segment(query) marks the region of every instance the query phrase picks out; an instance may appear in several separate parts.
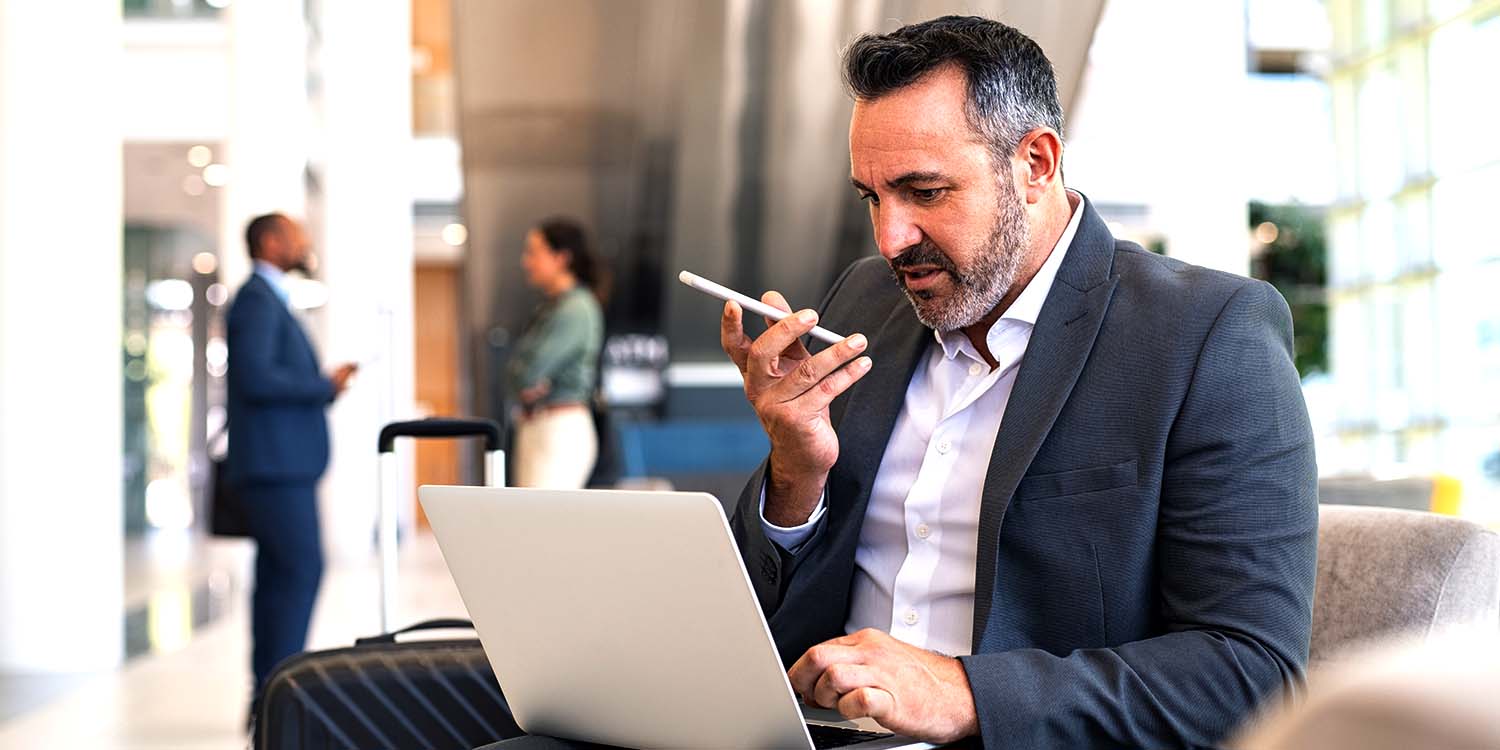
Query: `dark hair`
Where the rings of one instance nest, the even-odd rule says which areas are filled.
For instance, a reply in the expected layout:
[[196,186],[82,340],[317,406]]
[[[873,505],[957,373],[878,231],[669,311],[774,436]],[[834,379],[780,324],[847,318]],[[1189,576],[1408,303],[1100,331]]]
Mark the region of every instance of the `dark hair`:
[[568,269],[579,281],[602,299],[604,295],[604,276],[598,260],[591,251],[587,236],[583,227],[578,221],[564,217],[553,217],[540,222],[537,227],[546,243],[553,251],[568,254]]
[[258,216],[251,220],[247,226],[245,232],[246,245],[251,259],[258,258],[266,235],[281,228],[281,223],[287,219],[282,213],[270,213]]
[[855,99],[873,100],[907,86],[945,65],[957,65],[967,79],[966,117],[972,129],[986,139],[996,158],[1011,158],[1024,135],[1038,127],[1049,127],[1062,136],[1063,118],[1053,68],[1040,47],[1022,32],[1003,23],[979,17],[950,15],[903,27],[886,35],[863,34],[844,50],[844,81]]

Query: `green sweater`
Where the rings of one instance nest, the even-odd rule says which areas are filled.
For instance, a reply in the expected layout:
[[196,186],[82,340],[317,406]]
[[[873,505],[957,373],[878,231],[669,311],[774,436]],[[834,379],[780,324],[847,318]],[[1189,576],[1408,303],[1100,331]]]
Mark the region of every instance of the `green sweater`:
[[545,381],[551,389],[536,405],[590,402],[596,383],[596,370],[603,337],[603,318],[599,305],[592,293],[584,287],[575,287],[543,303],[517,341],[509,359],[506,395],[512,405],[521,405],[520,392]]

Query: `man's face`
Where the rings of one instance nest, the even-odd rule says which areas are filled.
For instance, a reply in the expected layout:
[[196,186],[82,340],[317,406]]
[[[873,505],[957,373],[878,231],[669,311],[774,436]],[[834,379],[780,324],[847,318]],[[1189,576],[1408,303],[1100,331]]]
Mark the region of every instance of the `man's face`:
[[965,77],[959,69],[949,66],[935,71],[914,84],[874,100],[857,100],[850,128],[851,180],[868,204],[877,244],[923,324],[943,332],[974,324],[993,310],[1014,283],[1031,242],[1025,213],[1017,194],[1009,159],[996,169],[987,144],[971,129],[965,116]]
[[310,242],[304,228],[297,222],[289,218],[283,218],[277,224],[275,229],[267,235],[263,241],[261,258],[284,271],[298,270],[309,274]]

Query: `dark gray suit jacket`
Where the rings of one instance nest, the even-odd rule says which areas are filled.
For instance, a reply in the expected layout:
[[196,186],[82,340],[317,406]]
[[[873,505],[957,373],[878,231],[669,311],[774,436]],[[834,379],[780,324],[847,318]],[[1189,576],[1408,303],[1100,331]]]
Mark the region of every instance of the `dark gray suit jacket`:
[[[972,655],[961,657],[974,693],[985,746],[1013,748],[1213,746],[1279,689],[1299,684],[1309,647],[1317,520],[1314,444],[1293,361],[1290,314],[1284,300],[1266,283],[1187,265],[1115,239],[1086,200],[1080,226],[1037,321],[990,458],[981,502]],[[741,496],[731,524],[783,659],[789,664],[813,645],[844,633],[855,553],[868,498],[910,378],[932,341],[879,257],[857,261],[840,278],[824,304],[821,325],[838,332],[868,334],[874,369],[830,408],[842,451],[827,483],[828,511],[817,533],[793,557],[765,538],[758,510],[763,466]]]

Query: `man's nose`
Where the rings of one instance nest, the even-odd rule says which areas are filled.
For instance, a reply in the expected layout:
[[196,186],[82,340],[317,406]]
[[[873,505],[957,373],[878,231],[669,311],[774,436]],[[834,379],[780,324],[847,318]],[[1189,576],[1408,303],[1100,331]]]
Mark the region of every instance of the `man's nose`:
[[882,256],[889,261],[922,240],[922,232],[912,219],[910,213],[897,206],[880,205],[876,207],[872,218],[877,246]]

